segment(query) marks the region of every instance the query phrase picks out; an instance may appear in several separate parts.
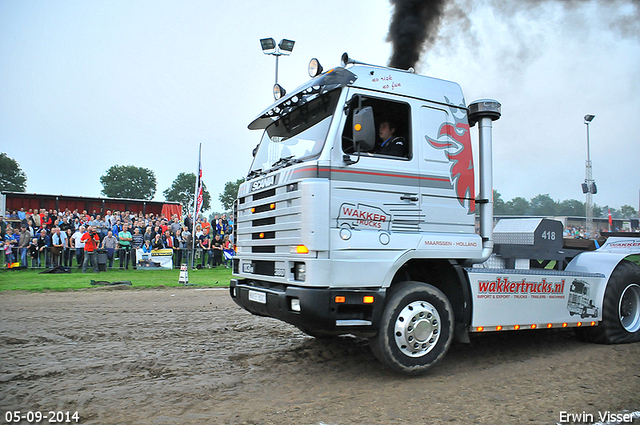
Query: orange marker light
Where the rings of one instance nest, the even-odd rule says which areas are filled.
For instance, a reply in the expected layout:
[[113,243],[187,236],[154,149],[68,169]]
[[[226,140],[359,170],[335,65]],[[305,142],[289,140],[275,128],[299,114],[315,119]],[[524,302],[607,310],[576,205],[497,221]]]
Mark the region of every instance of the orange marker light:
[[304,245],[298,245],[296,248],[296,252],[299,254],[307,254],[309,253],[309,249]]
[[532,324],[531,327],[531,329],[536,329],[537,327],[537,325],[536,324]]
[[264,233],[260,233],[259,235],[259,239],[260,237],[261,239],[264,238],[265,234],[264,236]]
[[334,299],[336,303],[345,303],[346,301],[346,297],[342,296],[336,296]]
[[562,324],[563,329],[564,328],[568,327],[568,322],[567,324],[566,322]]
[[481,327],[477,327],[476,329],[478,332],[482,332],[484,329],[484,327],[480,326]]
[[547,326],[547,328],[552,328],[553,325],[550,323],[548,323]]
[[374,303],[374,296],[364,296],[363,299],[363,303],[368,304]]
[[590,324],[591,326],[595,326],[596,324],[595,320],[594,322],[593,320]]
[[355,131],[361,131],[362,127],[361,124],[356,124],[354,127]]
[[503,329],[503,327],[501,326],[497,326],[496,329],[496,331],[499,331]]
[[271,203],[270,205],[270,209],[272,210],[276,208],[276,204],[275,203]]
[[577,327],[581,327],[582,326],[582,322],[578,322],[577,325]]
[[255,207],[253,208],[251,208],[251,213],[255,213]]
[[514,328],[514,330],[519,330],[520,329],[520,325],[515,325]]

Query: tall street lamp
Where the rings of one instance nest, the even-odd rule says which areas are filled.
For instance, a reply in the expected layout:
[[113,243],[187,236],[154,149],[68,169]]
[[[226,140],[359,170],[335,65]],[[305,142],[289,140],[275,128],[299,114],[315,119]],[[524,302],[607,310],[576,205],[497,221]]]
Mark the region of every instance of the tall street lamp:
[[265,38],[260,40],[261,46],[264,54],[268,55],[272,55],[276,57],[275,78],[275,84],[273,88],[274,97],[276,100],[284,96],[286,92],[278,83],[278,65],[279,57],[285,55],[290,55],[295,45],[295,41],[286,39],[283,39],[276,45],[274,38]]
[[595,236],[593,229],[593,194],[597,194],[597,188],[592,175],[592,164],[590,156],[590,148],[589,125],[596,116],[588,114],[584,116],[584,120],[587,130],[587,157],[585,175],[585,181],[582,185],[582,189],[586,196],[586,229],[587,237],[594,238]]

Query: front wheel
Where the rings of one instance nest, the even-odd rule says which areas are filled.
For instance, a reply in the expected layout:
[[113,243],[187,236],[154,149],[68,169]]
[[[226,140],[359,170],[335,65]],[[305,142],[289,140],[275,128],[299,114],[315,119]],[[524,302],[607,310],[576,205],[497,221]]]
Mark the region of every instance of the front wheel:
[[431,285],[419,282],[403,282],[396,286],[388,299],[380,324],[378,334],[369,341],[375,355],[381,362],[398,372],[409,375],[417,375],[425,372],[436,364],[443,358],[449,347],[453,338],[454,322],[453,310],[446,296],[438,289]]
[[576,331],[579,338],[587,341],[606,344],[640,342],[640,266],[625,260],[618,265],[612,274],[607,285],[603,302],[602,321],[598,326],[591,328],[577,328]]

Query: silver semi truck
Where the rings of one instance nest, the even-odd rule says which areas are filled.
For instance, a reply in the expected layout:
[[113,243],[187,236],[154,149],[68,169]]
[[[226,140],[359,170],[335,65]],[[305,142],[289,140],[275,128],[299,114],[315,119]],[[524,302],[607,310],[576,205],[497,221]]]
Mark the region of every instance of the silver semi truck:
[[[580,338],[605,344],[640,341],[640,267],[626,258],[640,252],[640,238],[611,238],[598,250],[569,249],[563,245],[561,222],[540,219],[500,220],[494,228],[492,190],[492,122],[501,117],[501,106],[496,100],[482,100],[467,104],[458,84],[405,71],[360,63],[343,54],[342,65],[324,72],[315,59],[310,67],[311,79],[264,110],[248,126],[263,132],[245,183],[241,184],[235,207],[236,245],[230,294],[236,303],[253,314],[278,318],[317,338],[345,334],[367,337],[377,359],[400,373],[420,375],[443,358],[453,339],[468,341],[470,332],[479,332],[574,327]],[[469,128],[478,125],[479,167],[474,166]],[[579,286],[589,298],[577,317],[575,293]],[[479,193],[475,195],[476,175],[479,179]]]

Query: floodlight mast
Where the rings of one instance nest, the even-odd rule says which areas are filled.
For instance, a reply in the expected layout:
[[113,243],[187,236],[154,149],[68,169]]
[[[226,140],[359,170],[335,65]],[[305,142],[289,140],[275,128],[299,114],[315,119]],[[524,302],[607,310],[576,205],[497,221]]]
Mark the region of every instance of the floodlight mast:
[[276,57],[275,76],[275,84],[278,85],[278,75],[279,57],[285,55],[289,55],[291,54],[295,44],[295,41],[287,39],[283,39],[276,45],[274,38],[266,38],[264,39],[260,39],[261,46],[264,54],[268,55],[272,55]]
[[585,166],[585,175],[586,197],[586,234],[588,238],[596,238],[593,229],[593,195],[595,192],[595,182],[593,181],[592,170],[592,164],[590,154],[590,148],[589,125],[596,116],[588,114],[584,116],[584,120],[587,130],[587,160]]

